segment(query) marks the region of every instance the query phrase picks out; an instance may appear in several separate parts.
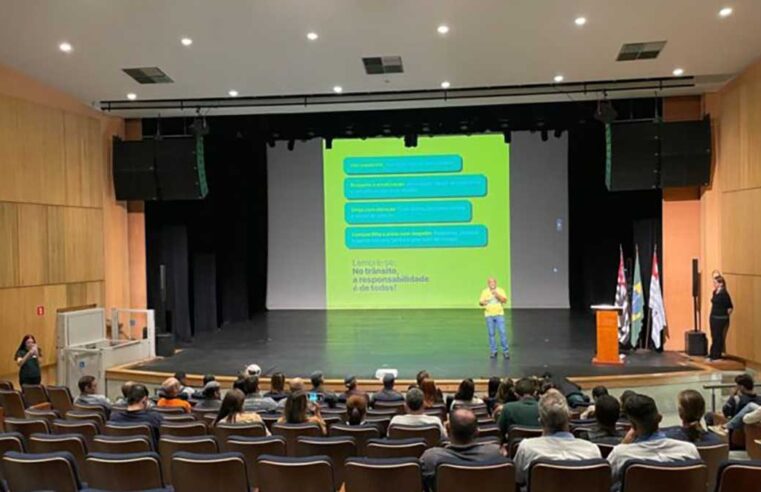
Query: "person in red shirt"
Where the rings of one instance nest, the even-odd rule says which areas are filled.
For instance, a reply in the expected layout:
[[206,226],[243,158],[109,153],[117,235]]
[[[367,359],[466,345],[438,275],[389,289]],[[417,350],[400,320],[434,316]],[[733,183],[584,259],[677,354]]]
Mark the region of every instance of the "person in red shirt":
[[183,408],[186,413],[191,413],[191,404],[186,400],[180,398],[181,390],[181,385],[178,379],[171,377],[163,381],[161,388],[161,395],[162,395],[157,404],[158,407],[178,407]]

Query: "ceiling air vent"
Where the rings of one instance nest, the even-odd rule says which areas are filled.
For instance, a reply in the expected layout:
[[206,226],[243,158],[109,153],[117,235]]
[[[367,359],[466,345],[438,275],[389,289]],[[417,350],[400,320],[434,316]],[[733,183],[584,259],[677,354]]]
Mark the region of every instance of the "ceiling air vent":
[[657,41],[653,42],[631,43],[623,44],[617,57],[617,61],[629,61],[653,59],[657,58],[666,44],[666,41]]
[[403,73],[403,68],[401,56],[384,56],[382,57],[365,57],[362,59],[364,64],[365,70],[368,75],[398,73]]
[[137,68],[126,68],[122,70],[140,84],[160,84],[173,83],[174,81],[158,67],[141,67]]

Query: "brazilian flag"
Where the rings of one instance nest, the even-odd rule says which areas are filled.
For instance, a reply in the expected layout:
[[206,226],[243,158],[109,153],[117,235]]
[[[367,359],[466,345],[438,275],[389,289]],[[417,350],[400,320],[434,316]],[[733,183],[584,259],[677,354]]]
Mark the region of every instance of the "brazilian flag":
[[636,248],[635,262],[633,279],[632,296],[632,324],[630,342],[632,347],[636,347],[639,339],[644,317],[644,303],[643,290],[641,278],[638,248]]

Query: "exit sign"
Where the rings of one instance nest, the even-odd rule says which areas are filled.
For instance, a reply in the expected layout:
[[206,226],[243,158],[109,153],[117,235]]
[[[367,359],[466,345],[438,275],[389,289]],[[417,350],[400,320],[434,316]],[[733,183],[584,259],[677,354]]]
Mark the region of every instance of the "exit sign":
[[38,305],[36,308],[36,315],[39,316],[44,316],[45,314],[45,307],[42,305]]

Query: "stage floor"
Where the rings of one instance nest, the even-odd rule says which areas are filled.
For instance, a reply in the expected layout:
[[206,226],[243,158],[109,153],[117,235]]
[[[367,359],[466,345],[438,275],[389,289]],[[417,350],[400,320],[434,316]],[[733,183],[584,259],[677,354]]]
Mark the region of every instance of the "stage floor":
[[631,354],[623,366],[596,366],[590,363],[595,351],[594,315],[558,309],[514,309],[505,313],[511,356],[509,360],[489,358],[488,337],[482,313],[477,310],[418,310],[328,311],[272,311],[261,313],[248,322],[228,325],[217,331],[198,337],[173,357],[156,359],[132,368],[151,371],[172,372],[179,370],[198,374],[235,375],[249,363],[258,363],[266,376],[280,370],[288,376],[306,376],[315,370],[322,370],[327,378],[342,378],[350,374],[362,378],[372,378],[378,367],[398,368],[401,379],[413,379],[420,369],[427,369],[438,379],[457,379],[467,376],[474,377],[539,375],[548,371],[557,376],[599,376],[691,370],[682,354],[672,352]]

